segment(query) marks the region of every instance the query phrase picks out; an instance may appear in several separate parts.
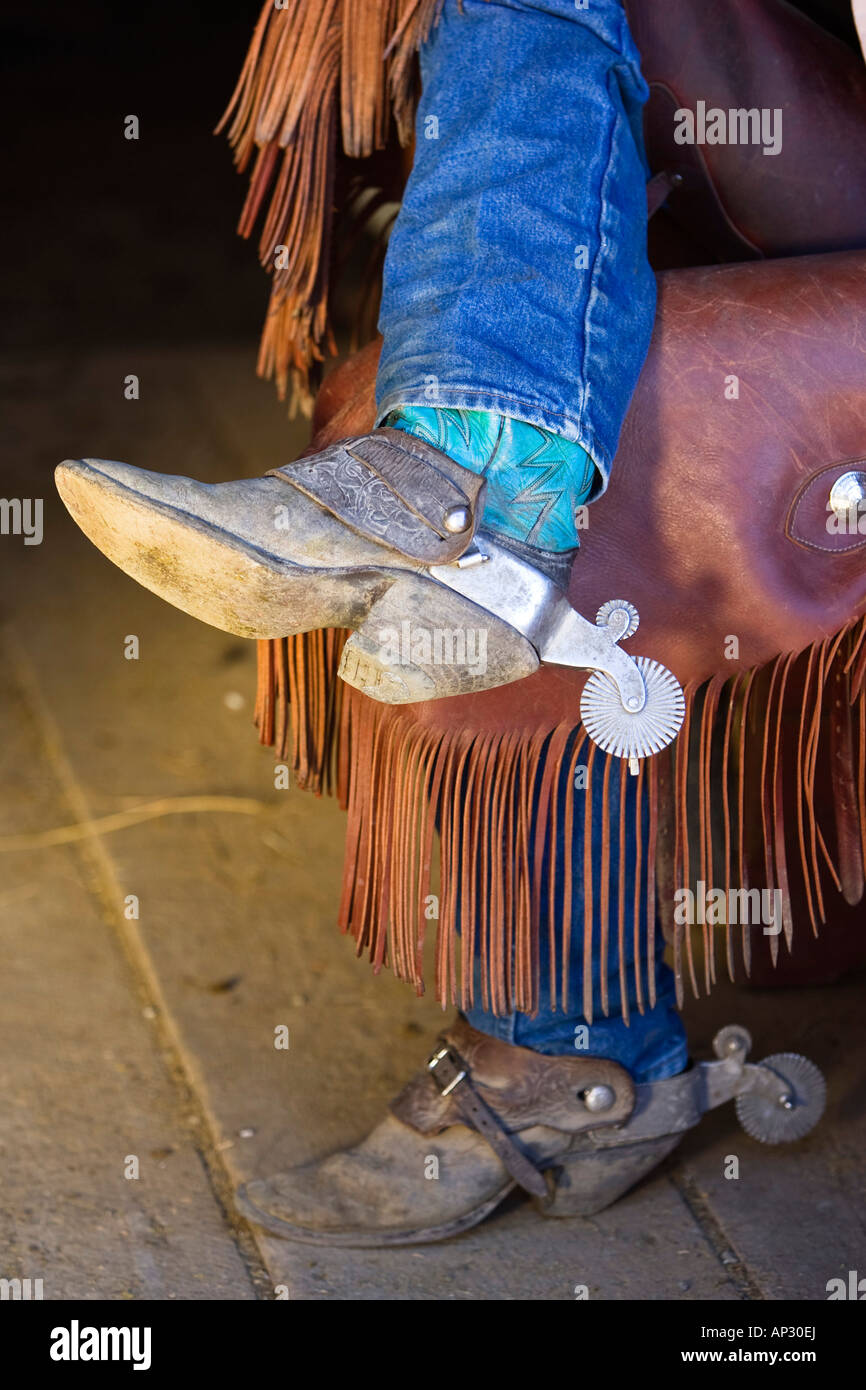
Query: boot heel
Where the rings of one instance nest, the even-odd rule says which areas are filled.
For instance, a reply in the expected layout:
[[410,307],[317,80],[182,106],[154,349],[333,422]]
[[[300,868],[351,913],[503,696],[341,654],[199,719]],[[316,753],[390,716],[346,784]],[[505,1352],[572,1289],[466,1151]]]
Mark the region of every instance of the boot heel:
[[532,1198],[536,1208],[544,1216],[561,1218],[592,1215],[612,1204],[654,1168],[673,1150],[683,1137],[682,1132],[636,1143],[582,1151],[563,1157],[545,1173],[549,1189],[547,1198]]
[[345,643],[338,673],[345,682],[381,703],[409,703],[470,693],[521,679],[537,670],[539,662],[535,649],[521,634],[500,619],[432,579],[414,574],[399,578],[371,607],[364,621]]

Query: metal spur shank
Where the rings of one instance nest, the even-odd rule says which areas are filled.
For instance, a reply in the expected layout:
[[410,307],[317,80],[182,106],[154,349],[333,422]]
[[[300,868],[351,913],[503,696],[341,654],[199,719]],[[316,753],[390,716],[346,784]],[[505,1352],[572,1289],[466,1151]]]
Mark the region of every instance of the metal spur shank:
[[631,773],[638,773],[640,759],[656,754],[673,741],[683,723],[685,705],[681,685],[667,668],[647,657],[632,657],[617,644],[638,630],[638,611],[626,600],[610,600],[601,607],[593,624],[581,616],[550,578],[482,533],[472,549],[456,564],[430,567],[434,578],[512,625],[532,643],[542,661],[592,671],[581,696],[581,718],[588,734],[601,750],[628,761]]

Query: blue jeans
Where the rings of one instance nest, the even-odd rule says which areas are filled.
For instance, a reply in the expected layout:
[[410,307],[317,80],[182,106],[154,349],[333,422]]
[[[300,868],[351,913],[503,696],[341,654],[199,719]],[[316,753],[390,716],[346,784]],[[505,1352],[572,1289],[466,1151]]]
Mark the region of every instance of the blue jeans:
[[421,53],[422,85],[414,164],[386,258],[380,324],[385,339],[377,379],[377,421],[402,404],[487,410],[539,425],[581,445],[594,461],[599,475],[595,496],[606,486],[623,419],[647,350],[655,309],[655,282],[646,255],[646,169],[640,124],[647,90],[620,0],[593,0],[582,10],[571,0],[462,0],[445,0],[442,16]]
[[[594,497],[606,486],[626,410],[647,350],[655,310],[655,283],[646,256],[646,172],[640,111],[648,93],[620,0],[592,0],[582,9],[572,0],[462,0],[446,0],[441,19],[421,53],[423,92],[418,114],[415,162],[386,258],[380,325],[384,341],[377,382],[377,420],[403,405],[484,410],[530,422],[579,443],[594,461],[599,477]],[[684,1029],[675,1010],[671,974],[657,954],[657,1006],[641,1016],[630,997],[631,1023],[619,1017],[619,963],[614,939],[608,955],[610,1018],[601,1018],[599,951],[594,952],[594,1022],[582,1036],[582,864],[567,865],[561,852],[551,892],[571,873],[574,886],[568,1011],[554,1011],[549,994],[547,933],[542,931],[539,1013],[501,1017],[475,1007],[467,1017],[480,1030],[547,1054],[600,1055],[621,1061],[640,1080],[658,1079],[681,1070],[687,1059]],[[573,795],[577,844],[586,792],[562,786],[559,796]],[[610,815],[618,822],[618,778],[611,778]],[[616,882],[611,885],[611,921],[617,914]],[[634,836],[635,805],[626,813]],[[647,923],[641,924],[644,957]]]

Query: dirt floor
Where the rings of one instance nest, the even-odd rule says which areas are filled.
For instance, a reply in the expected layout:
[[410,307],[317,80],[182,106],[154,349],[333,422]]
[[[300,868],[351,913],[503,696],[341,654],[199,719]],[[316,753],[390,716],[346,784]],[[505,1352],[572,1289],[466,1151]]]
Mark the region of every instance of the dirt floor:
[[[687,1010],[694,1054],[706,1057],[717,1025],[740,1020],[753,1030],[756,1054],[799,1049],[827,1070],[828,1114],[811,1137],[790,1149],[765,1149],[740,1132],[731,1105],[710,1115],[660,1172],[608,1212],[589,1220],[549,1221],[516,1198],[479,1229],[438,1246],[384,1252],[320,1250],[263,1236],[235,1213],[230,1194],[238,1183],[355,1140],[381,1115],[384,1103],[424,1059],[443,1015],[388,976],[375,979],[335,928],[344,823],[336,805],[275,787],[271,753],[258,747],[252,727],[254,646],[205,627],[166,606],[115,570],[77,531],[53,491],[50,469],[63,456],[87,453],[213,480],[256,474],[293,455],[305,438],[251,374],[249,349],[203,347],[19,359],[3,372],[9,461],[3,495],[45,499],[44,540],[38,547],[3,536],[0,783],[0,893],[4,1007],[0,1012],[0,1278],[42,1278],[45,1298],[135,1299],[570,1300],[584,1283],[593,1299],[696,1300],[825,1299],[827,1280],[866,1267],[863,1190],[866,1119],[862,977],[825,990],[751,991],[725,987]],[[123,379],[131,371],[141,376],[141,400],[124,400]],[[274,1028],[288,1026],[290,1049],[274,1049]],[[731,1154],[741,1160],[738,1180],[723,1176]],[[126,659],[130,636],[138,638],[138,660]]]

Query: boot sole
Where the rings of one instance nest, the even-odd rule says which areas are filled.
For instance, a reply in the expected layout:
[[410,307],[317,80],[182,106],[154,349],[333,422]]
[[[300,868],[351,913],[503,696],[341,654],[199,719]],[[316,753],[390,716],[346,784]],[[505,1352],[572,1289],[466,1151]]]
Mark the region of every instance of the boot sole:
[[510,1182],[502,1190],[463,1216],[440,1225],[403,1231],[354,1231],[322,1232],[292,1224],[263,1211],[255,1205],[242,1187],[235,1195],[235,1202],[240,1212],[255,1225],[279,1237],[310,1245],[376,1248],[433,1243],[458,1235],[479,1224],[500,1205],[507,1195],[516,1187],[516,1183]]
[[[380,702],[401,704],[476,692],[523,678],[539,667],[537,652],[515,628],[420,572],[393,568],[317,568],[277,557],[182,509],[144,496],[98,469],[95,461],[69,460],[56,471],[57,490],[76,523],[101,552],[133,579],[182,611],[221,630],[249,639],[273,639],[324,628],[353,628],[339,673],[344,680]],[[412,660],[413,638],[421,629],[429,633],[418,660]],[[401,650],[396,665],[383,650],[383,631]],[[445,634],[450,644],[444,662],[434,652],[436,634]],[[465,662],[467,635],[477,659],[482,632],[484,662]],[[455,638],[463,643],[464,664],[452,661]]]
[[278,638],[324,626],[356,626],[375,600],[397,576],[396,570],[353,570],[350,583],[342,572],[296,564],[260,549],[193,514],[133,491],[86,460],[71,460],[59,466],[55,478],[61,498],[81,530],[105,556],[136,581],[176,607],[210,625],[238,636],[254,639]]

